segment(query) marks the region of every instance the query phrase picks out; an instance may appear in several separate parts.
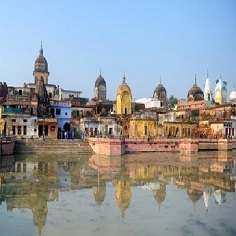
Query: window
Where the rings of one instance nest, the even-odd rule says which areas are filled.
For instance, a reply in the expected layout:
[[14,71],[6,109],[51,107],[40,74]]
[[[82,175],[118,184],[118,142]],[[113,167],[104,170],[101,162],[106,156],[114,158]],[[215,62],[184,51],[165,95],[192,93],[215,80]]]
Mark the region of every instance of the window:
[[17,164],[17,172],[21,172],[21,164]]
[[145,131],[144,129],[145,135],[147,135],[147,126],[144,127]]
[[24,163],[23,166],[23,172],[26,173],[26,163]]
[[18,130],[17,134],[20,135],[21,135],[21,126],[18,126]]
[[61,109],[57,108],[56,109],[56,115],[60,115],[61,113]]
[[15,126],[12,126],[13,135],[15,135]]
[[12,119],[12,122],[16,122],[16,119]]
[[19,95],[22,95],[22,90],[19,90]]
[[27,119],[23,119],[23,122],[27,122]]
[[27,135],[27,126],[23,126],[23,135]]
[[65,112],[65,115],[67,115],[67,112]]

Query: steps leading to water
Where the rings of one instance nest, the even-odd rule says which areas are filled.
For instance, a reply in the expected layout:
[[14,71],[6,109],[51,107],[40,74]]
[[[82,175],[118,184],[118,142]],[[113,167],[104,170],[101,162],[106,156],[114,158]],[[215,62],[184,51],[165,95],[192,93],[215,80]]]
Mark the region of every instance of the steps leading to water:
[[23,139],[21,140],[16,140],[15,148],[14,152],[17,154],[24,153],[71,153],[88,154],[92,154],[93,152],[87,141],[79,140],[76,139],[72,140],[45,139],[45,141],[42,139]]

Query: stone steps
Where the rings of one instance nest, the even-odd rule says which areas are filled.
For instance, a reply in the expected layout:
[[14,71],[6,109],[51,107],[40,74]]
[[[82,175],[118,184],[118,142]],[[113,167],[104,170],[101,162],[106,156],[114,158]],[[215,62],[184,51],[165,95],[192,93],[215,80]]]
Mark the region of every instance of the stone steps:
[[21,139],[23,140],[18,140],[16,141],[14,153],[18,154],[19,153],[73,153],[88,154],[92,154],[93,152],[87,141],[77,140],[63,140],[51,139],[47,139],[44,141],[41,139],[34,140],[32,139]]

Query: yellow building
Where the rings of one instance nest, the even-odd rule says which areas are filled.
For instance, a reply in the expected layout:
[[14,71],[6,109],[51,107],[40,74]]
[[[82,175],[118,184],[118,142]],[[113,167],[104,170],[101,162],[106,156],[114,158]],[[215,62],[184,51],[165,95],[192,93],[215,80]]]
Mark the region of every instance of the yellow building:
[[124,127],[124,135],[131,137],[148,137],[153,138],[157,136],[157,124],[156,119],[152,118],[131,118],[131,119],[127,121],[123,121]]
[[128,115],[132,114],[132,96],[130,87],[127,85],[125,76],[124,75],[122,83],[119,87],[117,91],[116,100],[116,114],[121,115]]
[[217,103],[221,105],[222,104],[228,103],[227,102],[227,82],[223,81],[221,77],[220,79],[216,81],[215,94],[215,103]]

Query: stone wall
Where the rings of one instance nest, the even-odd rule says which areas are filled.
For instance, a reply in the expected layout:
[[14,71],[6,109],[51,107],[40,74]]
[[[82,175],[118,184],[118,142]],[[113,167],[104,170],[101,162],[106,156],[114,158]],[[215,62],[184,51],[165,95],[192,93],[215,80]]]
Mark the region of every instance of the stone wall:
[[79,140],[73,139],[75,140],[47,139],[44,141],[41,139],[23,139],[21,140],[17,140],[15,146],[15,152],[16,154],[21,153],[63,153],[88,154],[92,154],[93,152],[87,141]]

